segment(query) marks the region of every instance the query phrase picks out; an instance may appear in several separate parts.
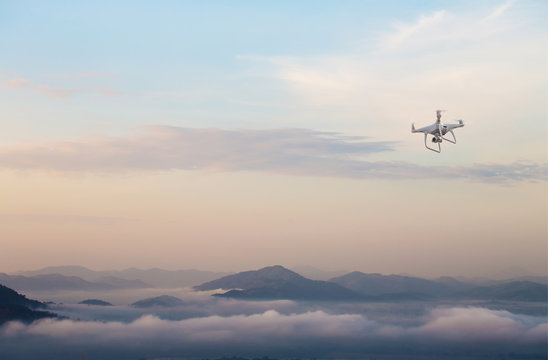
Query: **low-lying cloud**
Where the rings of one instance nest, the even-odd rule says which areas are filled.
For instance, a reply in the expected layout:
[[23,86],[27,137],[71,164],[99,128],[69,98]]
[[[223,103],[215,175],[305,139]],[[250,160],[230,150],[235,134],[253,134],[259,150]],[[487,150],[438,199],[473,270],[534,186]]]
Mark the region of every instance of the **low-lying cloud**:
[[303,129],[241,130],[196,129],[162,126],[142,127],[140,132],[134,135],[114,137],[102,136],[67,142],[48,142],[19,146],[0,147],[0,168],[19,169],[30,169],[59,172],[93,172],[106,173],[126,171],[145,171],[179,169],[184,170],[201,170],[218,172],[229,171],[259,171],[293,175],[385,179],[433,178],[438,179],[466,179],[485,182],[502,182],[547,179],[548,164],[518,162],[507,164],[476,164],[461,166],[423,166],[407,162],[387,161],[366,161],[362,158],[381,152],[394,151],[397,147],[395,142],[371,141],[369,138]]
[[324,311],[311,311],[300,313],[282,314],[274,310],[248,315],[220,316],[214,315],[176,321],[162,319],[152,315],[145,315],[129,323],[46,319],[29,325],[12,322],[0,328],[0,349],[14,349],[24,341],[29,345],[38,346],[47,352],[55,348],[70,349],[83,349],[96,355],[117,353],[121,358],[151,354],[155,356],[220,356],[238,353],[248,356],[266,355],[325,356],[329,357],[335,354],[359,354],[378,353],[393,354],[414,349],[425,354],[434,353],[440,349],[460,349],[461,355],[468,352],[519,351],[525,349],[542,353],[546,349],[548,326],[545,319],[480,308],[436,308],[429,313],[420,324],[413,326],[400,325],[372,320],[361,314],[331,314]]

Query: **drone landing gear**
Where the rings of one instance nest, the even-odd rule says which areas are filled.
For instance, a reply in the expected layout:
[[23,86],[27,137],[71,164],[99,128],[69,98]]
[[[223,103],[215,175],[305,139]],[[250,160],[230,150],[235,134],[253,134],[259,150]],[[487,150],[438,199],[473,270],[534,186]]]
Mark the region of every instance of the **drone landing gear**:
[[437,142],[438,148],[437,150],[434,148],[429,147],[427,141],[427,135],[429,134],[425,133],[425,147],[430,150],[435,152],[440,153],[441,151],[441,147],[440,142]]
[[456,144],[456,138],[454,133],[452,129],[449,129],[449,131],[452,135],[453,136],[453,140],[448,139],[442,136],[442,139],[454,144]]

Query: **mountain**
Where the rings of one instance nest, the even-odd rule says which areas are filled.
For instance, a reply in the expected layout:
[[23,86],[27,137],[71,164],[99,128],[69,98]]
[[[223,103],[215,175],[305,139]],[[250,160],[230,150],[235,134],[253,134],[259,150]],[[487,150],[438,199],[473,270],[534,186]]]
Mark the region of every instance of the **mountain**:
[[25,290],[39,291],[42,290],[88,290],[92,291],[101,290],[126,289],[145,288],[150,286],[138,280],[129,281],[112,277],[108,277],[102,278],[103,282],[91,282],[75,276],[67,276],[59,274],[50,274],[30,276],[15,275],[11,275],[0,273],[0,282],[5,284],[10,287],[20,291]]
[[[419,296],[419,297],[427,295],[434,296],[445,294],[452,290],[456,284],[448,285],[446,278],[445,283],[413,277],[398,275],[367,274],[357,271],[342,276],[330,279],[329,281],[335,283],[362,294],[375,296],[391,294],[404,294],[408,293],[414,297]],[[458,283],[457,280],[453,280]]]
[[174,307],[179,306],[185,304],[181,299],[171,296],[166,295],[162,295],[157,297],[144,299],[136,302],[130,305],[139,308],[145,308],[158,306],[163,307]]
[[99,277],[108,275],[106,274],[98,274],[98,272],[88,269],[82,266],[50,266],[38,270],[24,271],[20,271],[11,275],[35,276],[39,275],[60,274],[66,276],[71,276],[78,277],[87,281],[96,281]]
[[474,299],[501,300],[547,302],[548,298],[548,286],[534,282],[528,281],[515,281],[513,282],[500,284],[489,286],[476,287],[464,292],[457,293],[454,295],[461,298]]
[[196,270],[191,269],[187,270],[176,270],[172,271],[155,268],[145,270],[133,268],[121,270],[94,271],[81,266],[55,266],[32,271],[25,271],[19,272],[13,275],[36,276],[36,275],[59,274],[69,276],[75,276],[90,282],[103,282],[104,279],[110,277],[132,281],[140,281],[153,287],[162,288],[176,288],[192,286],[227,275],[227,273]]
[[91,305],[98,306],[112,306],[114,305],[110,303],[102,300],[96,299],[89,299],[79,302],[79,304]]
[[231,275],[225,276],[219,279],[207,282],[203,284],[194,287],[195,290],[203,291],[219,289],[247,289],[263,287],[279,283],[282,281],[289,282],[295,282],[305,278],[298,274],[279,265],[267,267],[254,271],[246,271]]
[[336,300],[340,301],[347,300],[353,301],[363,299],[361,295],[351,290],[345,288],[337,284],[324,281],[308,279],[298,274],[279,265],[267,267],[256,271],[248,271],[228,276],[194,287],[195,290],[234,289],[222,294],[215,294],[215,296],[245,299],[281,299],[304,300]]
[[50,312],[34,310],[36,308],[44,307],[45,305],[38,301],[30,299],[5,286],[0,285],[0,324],[9,321],[16,320],[26,322],[31,322],[38,319],[49,317],[56,317],[56,315]]

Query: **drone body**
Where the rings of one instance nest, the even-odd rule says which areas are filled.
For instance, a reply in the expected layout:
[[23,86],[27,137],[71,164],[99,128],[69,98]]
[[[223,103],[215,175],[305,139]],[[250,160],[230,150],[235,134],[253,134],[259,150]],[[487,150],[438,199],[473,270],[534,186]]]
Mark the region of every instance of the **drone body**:
[[[412,125],[412,133],[420,132],[424,134],[425,147],[430,150],[439,153],[441,152],[441,142],[445,140],[451,143],[456,144],[456,138],[453,129],[459,128],[464,126],[464,122],[459,119],[457,124],[447,124],[441,123],[441,114],[442,110],[436,110],[437,119],[434,124],[419,129],[415,129],[414,122]],[[428,135],[432,136],[431,143],[437,143],[438,149],[433,148],[428,146],[428,142],[427,141]],[[444,137],[447,133],[451,133],[453,137],[453,140]]]

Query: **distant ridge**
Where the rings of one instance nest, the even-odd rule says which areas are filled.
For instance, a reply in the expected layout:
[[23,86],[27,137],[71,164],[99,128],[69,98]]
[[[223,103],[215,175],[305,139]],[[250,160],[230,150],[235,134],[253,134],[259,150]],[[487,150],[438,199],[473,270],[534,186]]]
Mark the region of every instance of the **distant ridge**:
[[200,291],[219,289],[234,289],[222,294],[217,294],[214,296],[246,299],[275,299],[308,300],[354,301],[363,298],[360,294],[334,283],[330,283],[325,281],[313,280],[308,279],[298,274],[279,265],[266,267],[255,271],[247,271],[225,277],[199,285],[193,288]]
[[437,296],[448,293],[455,289],[462,289],[463,284],[452,278],[443,278],[443,282],[439,282],[420,278],[398,275],[368,274],[356,271],[328,280],[365,295],[371,295],[404,294],[404,293]]
[[500,284],[489,286],[476,287],[466,291],[455,294],[457,297],[471,299],[500,300],[525,301],[546,302],[548,301],[548,286],[534,282],[528,281],[515,281],[513,282]]
[[76,276],[68,276],[60,274],[47,274],[30,276],[16,275],[11,275],[0,273],[0,282],[20,291],[31,290],[35,291],[46,290],[88,290],[92,291],[99,290],[129,289],[147,288],[151,286],[139,280],[130,280],[120,279],[113,277],[104,277],[100,279],[102,281],[94,282],[88,281]]
[[80,266],[53,266],[31,271],[21,271],[11,275],[35,276],[40,275],[60,274],[66,276],[75,276],[89,282],[95,282],[106,283],[112,285],[119,286],[121,280],[134,281],[139,281],[146,285],[145,287],[170,288],[176,288],[192,286],[221,277],[229,273],[223,272],[214,272],[190,269],[186,270],[166,270],[157,268],[147,269],[143,269],[131,268],[123,270],[116,270],[96,271]]

